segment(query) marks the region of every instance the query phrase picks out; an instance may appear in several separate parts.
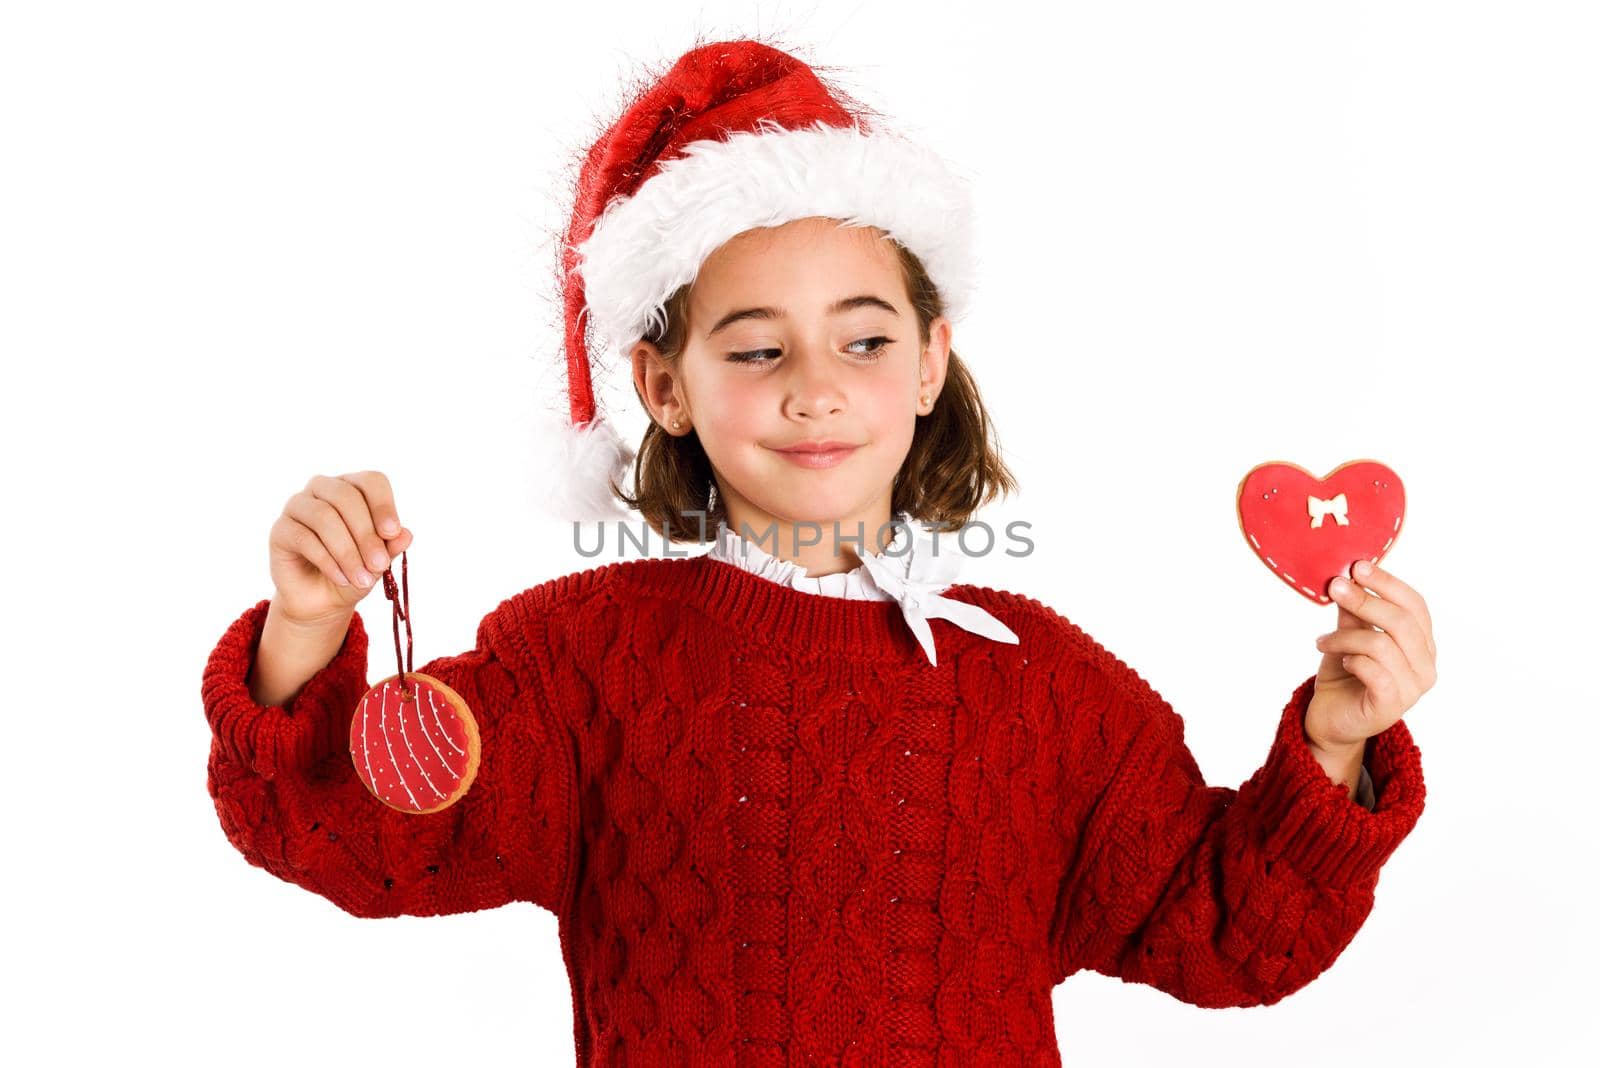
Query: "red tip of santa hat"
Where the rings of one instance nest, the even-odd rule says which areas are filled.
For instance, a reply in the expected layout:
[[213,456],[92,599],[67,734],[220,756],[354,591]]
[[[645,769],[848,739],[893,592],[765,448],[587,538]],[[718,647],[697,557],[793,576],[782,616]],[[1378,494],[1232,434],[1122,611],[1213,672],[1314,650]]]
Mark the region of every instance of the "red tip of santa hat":
[[553,457],[555,479],[553,508],[563,519],[616,519],[626,514],[611,487],[622,487],[635,457],[595,402],[592,350],[630,362],[629,351],[651,328],[664,325],[666,301],[679,287],[694,280],[702,263],[718,247],[742,232],[818,215],[882,229],[918,256],[944,299],[947,318],[964,315],[973,289],[972,210],[968,187],[935,153],[867,122],[867,111],[824,83],[808,65],[776,48],[748,39],[696,46],[643,90],[586,153],[578,177],[574,209],[560,252],[569,420]]

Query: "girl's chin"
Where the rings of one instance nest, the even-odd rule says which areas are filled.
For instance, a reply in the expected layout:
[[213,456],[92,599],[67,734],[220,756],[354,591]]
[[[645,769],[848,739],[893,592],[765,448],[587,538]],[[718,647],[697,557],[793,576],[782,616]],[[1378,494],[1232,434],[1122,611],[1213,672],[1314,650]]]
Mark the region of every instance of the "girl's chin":
[[853,531],[857,523],[846,518],[860,513],[859,498],[842,495],[836,500],[827,495],[798,493],[786,494],[780,490],[764,494],[768,504],[761,509],[781,524],[813,523],[825,531],[830,529],[835,522],[848,531]]

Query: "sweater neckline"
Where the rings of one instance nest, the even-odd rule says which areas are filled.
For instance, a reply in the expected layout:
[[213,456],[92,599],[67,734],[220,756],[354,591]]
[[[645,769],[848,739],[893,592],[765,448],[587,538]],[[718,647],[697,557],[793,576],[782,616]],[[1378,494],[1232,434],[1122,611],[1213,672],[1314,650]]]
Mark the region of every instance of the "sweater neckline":
[[[803,592],[855,599],[887,599],[892,595],[879,587],[867,562],[864,549],[857,551],[858,565],[848,571],[812,576],[799,564],[768,553],[760,542],[751,540],[732,530],[724,520],[719,521],[708,555],[756,573],[772,581],[799,589]],[[892,541],[882,553],[870,554],[887,565],[892,561],[892,569],[901,574],[908,573],[914,565],[914,557],[927,535],[915,536],[918,526],[909,514],[903,512],[895,514]]]
[[824,649],[835,655],[879,659],[900,657],[929,666],[906,622],[899,601],[853,599],[799,590],[779,583],[729,562],[701,554],[690,557],[659,559],[660,567],[650,568],[639,576],[646,587],[690,604],[753,643],[769,643],[790,649]]

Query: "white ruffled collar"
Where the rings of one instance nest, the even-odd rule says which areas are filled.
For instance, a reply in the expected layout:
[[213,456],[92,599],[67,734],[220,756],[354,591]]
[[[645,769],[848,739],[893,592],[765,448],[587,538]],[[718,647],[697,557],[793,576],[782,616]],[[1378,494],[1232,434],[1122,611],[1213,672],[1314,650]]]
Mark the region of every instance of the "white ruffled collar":
[[937,665],[936,651],[929,618],[943,618],[965,630],[1014,645],[1019,640],[1016,634],[989,613],[975,605],[942,597],[942,592],[953,585],[964,558],[959,550],[938,539],[936,535],[902,511],[896,517],[893,539],[880,554],[857,550],[862,564],[851,571],[812,577],[798,564],[774,557],[720,521],[708,555],[804,593],[842,598],[897,601],[910,628],[932,664]]

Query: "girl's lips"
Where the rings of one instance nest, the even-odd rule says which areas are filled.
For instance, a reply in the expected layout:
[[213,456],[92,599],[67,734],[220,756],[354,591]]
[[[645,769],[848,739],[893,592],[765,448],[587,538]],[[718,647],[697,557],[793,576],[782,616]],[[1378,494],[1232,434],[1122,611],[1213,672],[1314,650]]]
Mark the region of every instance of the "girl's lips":
[[852,454],[858,446],[822,452],[810,452],[773,450],[780,456],[799,466],[810,468],[827,468],[835,466]]

